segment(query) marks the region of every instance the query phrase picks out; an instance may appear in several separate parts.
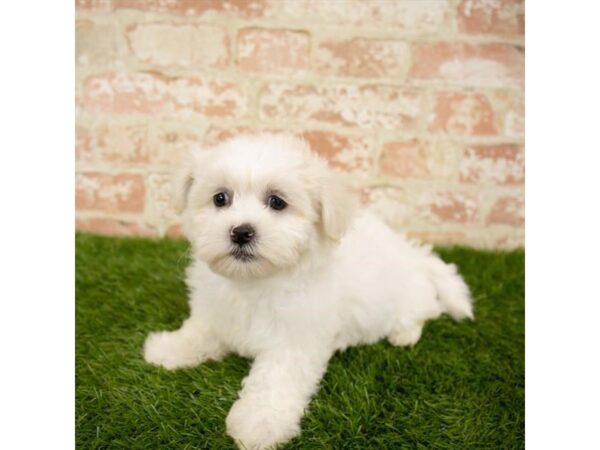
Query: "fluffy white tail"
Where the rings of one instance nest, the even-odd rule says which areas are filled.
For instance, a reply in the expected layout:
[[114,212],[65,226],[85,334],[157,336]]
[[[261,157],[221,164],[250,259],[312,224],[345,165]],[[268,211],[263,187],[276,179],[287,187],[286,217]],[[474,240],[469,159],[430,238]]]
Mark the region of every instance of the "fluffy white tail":
[[447,313],[456,320],[467,318],[474,319],[473,312],[472,299],[468,287],[458,272],[455,264],[447,264],[436,258],[431,258],[428,262],[428,267],[430,278],[434,284],[438,294],[438,298]]

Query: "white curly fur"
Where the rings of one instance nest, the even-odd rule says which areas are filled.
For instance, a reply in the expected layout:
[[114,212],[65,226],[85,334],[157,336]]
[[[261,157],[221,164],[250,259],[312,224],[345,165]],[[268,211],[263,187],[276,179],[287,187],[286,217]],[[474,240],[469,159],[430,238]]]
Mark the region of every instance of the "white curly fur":
[[[262,449],[286,442],[300,433],[300,420],[325,371],[329,359],[335,351],[359,344],[368,344],[386,338],[394,345],[413,345],[419,340],[424,322],[446,312],[456,319],[473,317],[469,290],[454,266],[444,263],[427,247],[416,245],[393,231],[375,216],[355,208],[353,197],[322,160],[312,153],[304,141],[285,135],[261,135],[236,138],[210,150],[198,150],[190,155],[174,183],[174,203],[183,213],[185,234],[192,243],[194,261],[187,271],[191,314],[178,331],[151,333],[145,344],[145,360],[172,369],[195,366],[209,359],[219,359],[231,352],[253,359],[252,367],[226,420],[227,431],[241,448]],[[251,224],[256,231],[256,240],[251,244],[252,259],[244,261],[232,257],[231,228],[245,223]],[[274,191],[289,204],[284,210],[276,211],[267,206],[267,198]],[[213,203],[213,196],[221,190],[229,193],[232,204],[218,209]]]

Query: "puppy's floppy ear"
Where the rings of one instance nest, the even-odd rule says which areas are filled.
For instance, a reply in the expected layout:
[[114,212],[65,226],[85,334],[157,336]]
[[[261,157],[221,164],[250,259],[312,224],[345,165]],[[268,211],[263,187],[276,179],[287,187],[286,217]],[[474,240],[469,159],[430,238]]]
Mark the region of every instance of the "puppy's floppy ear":
[[339,241],[346,231],[356,210],[356,199],[349,187],[338,175],[330,173],[323,185],[321,192],[320,205],[321,220],[324,233],[328,238],[334,241]]
[[187,205],[188,195],[191,188],[194,182],[194,170],[197,163],[198,165],[198,152],[188,151],[181,159],[179,168],[175,173],[172,180],[171,189],[171,204],[177,213],[182,213]]

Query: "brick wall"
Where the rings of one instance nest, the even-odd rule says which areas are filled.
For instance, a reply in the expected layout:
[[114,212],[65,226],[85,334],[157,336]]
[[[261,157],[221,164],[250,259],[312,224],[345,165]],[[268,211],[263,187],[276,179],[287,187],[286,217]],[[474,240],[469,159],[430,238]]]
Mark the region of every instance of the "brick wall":
[[76,0],[76,193],[77,229],[103,233],[151,236],[179,234],[178,217],[168,208],[168,178],[182,151],[190,146],[211,144],[237,133],[258,130],[289,131],[304,137],[360,190],[363,200],[395,227],[430,243],[461,243],[485,247],[512,247],[523,244],[524,132],[524,1],[506,0]]

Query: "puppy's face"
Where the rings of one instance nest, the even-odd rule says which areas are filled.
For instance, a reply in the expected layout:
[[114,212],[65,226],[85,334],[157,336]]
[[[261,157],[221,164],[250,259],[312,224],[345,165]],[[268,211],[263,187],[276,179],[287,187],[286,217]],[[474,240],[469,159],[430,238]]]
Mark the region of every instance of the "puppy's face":
[[259,278],[293,267],[309,252],[314,251],[327,240],[338,240],[345,231],[350,215],[351,198],[329,171],[323,161],[312,154],[304,142],[288,136],[274,135],[262,135],[234,139],[212,150],[195,153],[185,164],[175,183],[176,200],[184,211],[184,226],[187,237],[192,241],[195,252],[213,271],[227,277],[236,279]]

